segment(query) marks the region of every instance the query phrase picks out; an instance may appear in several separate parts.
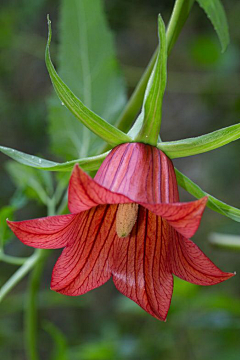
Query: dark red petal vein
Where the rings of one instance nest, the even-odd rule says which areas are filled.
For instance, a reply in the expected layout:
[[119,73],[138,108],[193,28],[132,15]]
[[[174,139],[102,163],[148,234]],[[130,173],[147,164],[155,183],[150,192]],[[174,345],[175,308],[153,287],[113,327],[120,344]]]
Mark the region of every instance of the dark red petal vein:
[[192,237],[198,229],[201,219],[204,210],[207,202],[207,197],[191,202],[187,203],[178,203],[156,204],[145,204],[141,203],[141,205],[145,207],[157,215],[162,217],[167,220],[169,224],[175,228],[179,233],[188,238]]
[[197,245],[190,240],[184,237],[172,229],[172,235],[171,258],[171,265],[172,271],[175,275],[184,280],[194,284],[201,285],[213,285],[221,282],[235,275],[232,273],[227,273],[222,271],[199,249]]
[[52,216],[37,219],[22,221],[15,222],[11,221],[7,221],[8,225],[17,237],[25,244],[36,248],[49,249],[60,248],[66,246],[75,236],[76,229],[78,228],[79,219],[80,215],[78,214],[75,215],[69,214],[68,215]]
[[80,295],[101,285],[107,281],[111,277],[112,247],[113,241],[116,236],[116,228],[115,217],[117,209],[117,205],[108,205],[104,206],[99,206],[85,212],[81,220],[84,224],[83,229],[77,233],[75,241],[64,249],[53,270],[51,288],[54,290],[67,295]]
[[129,237],[123,239],[118,238],[114,243],[113,280],[118,290],[141,306],[143,309],[153,316],[161,320],[165,320],[170,305],[173,285],[173,279],[168,267],[168,233],[169,225],[163,220],[140,206],[138,219]]
[[105,204],[132,203],[132,201],[123,195],[114,193],[100,185],[80,168],[77,164],[75,166],[70,179],[68,195],[68,206],[71,213],[78,213],[89,209],[98,205]]
[[131,199],[137,203],[170,203],[179,201],[176,178],[172,162],[166,155],[155,147],[140,143],[133,143],[129,144],[122,144],[115,148],[107,157],[99,169],[94,179],[99,184],[115,193],[124,195]]

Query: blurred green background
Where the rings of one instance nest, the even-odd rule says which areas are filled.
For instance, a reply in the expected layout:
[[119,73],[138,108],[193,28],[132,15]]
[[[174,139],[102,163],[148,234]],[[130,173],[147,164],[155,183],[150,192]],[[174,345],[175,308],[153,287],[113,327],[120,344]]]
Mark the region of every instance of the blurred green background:
[[[239,276],[213,287],[202,287],[189,284],[175,278],[174,292],[167,322],[163,323],[153,318],[128,299],[119,294],[110,281],[102,287],[80,297],[66,297],[49,290],[52,268],[61,251],[54,251],[48,259],[41,282],[38,303],[39,330],[38,345],[41,359],[75,360],[108,360],[112,359],[161,360],[201,359],[240,360],[240,285]],[[218,40],[211,24],[202,10],[196,3],[168,61],[168,83],[163,105],[162,140],[173,140],[200,135],[239,122],[240,114],[239,60],[240,56],[240,33],[239,29],[240,3],[236,0],[224,0],[224,4],[228,19],[231,42],[226,52],[222,55]],[[0,144],[54,160],[62,161],[61,148],[54,152],[48,107],[52,88],[44,61],[44,53],[47,35],[46,13],[50,14],[53,25],[54,35],[51,51],[55,60],[58,50],[58,27],[60,0],[2,0],[0,16],[0,126]],[[117,55],[130,95],[138,81],[157,44],[157,15],[160,11],[167,24],[174,1],[166,0],[107,0],[103,2],[107,20],[114,36]],[[46,216],[46,209],[41,203],[36,186],[29,185],[29,177],[46,186],[50,183],[51,175],[35,170],[24,173],[22,166],[16,166],[0,153],[0,222],[0,239],[6,241],[6,252],[15,256],[28,256],[33,251],[13,238],[3,225],[5,218],[23,219]],[[212,152],[174,161],[176,166],[206,191],[233,206],[240,207],[240,143],[239,141]],[[27,305],[26,292],[28,276],[2,302],[0,312],[0,358],[6,360],[27,360],[24,350],[24,309]],[[208,242],[209,232],[240,234],[238,223],[206,209],[199,230],[193,239],[214,262],[225,271],[240,271],[239,253],[227,252],[211,248]],[[0,283],[4,283],[16,270],[16,265],[1,263]],[[181,199],[187,201],[193,198],[181,190]],[[51,183],[56,183],[55,175]]]

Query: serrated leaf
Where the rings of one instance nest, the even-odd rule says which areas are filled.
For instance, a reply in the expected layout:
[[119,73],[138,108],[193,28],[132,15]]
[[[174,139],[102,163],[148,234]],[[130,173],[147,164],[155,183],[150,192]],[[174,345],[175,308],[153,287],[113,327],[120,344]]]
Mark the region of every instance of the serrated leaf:
[[240,209],[236,208],[225,203],[217,199],[201,189],[201,188],[186,176],[179,171],[175,168],[175,171],[177,179],[178,184],[184,189],[192,195],[198,199],[208,195],[208,199],[207,206],[211,209],[225,216],[230,218],[235,221],[240,222]]
[[229,35],[227,18],[222,4],[220,0],[196,0],[199,4],[204,10],[212,23],[217,34],[220,42],[221,44],[222,52],[224,52],[229,43]]
[[223,146],[227,144],[240,138],[240,123],[203,135],[193,138],[185,139],[177,141],[165,142],[158,143],[157,147],[165,153],[168,157],[172,159],[182,157],[190,156],[210,151]]
[[0,146],[0,151],[14,160],[24,165],[39,169],[53,171],[71,171],[77,162],[81,168],[87,171],[97,170],[109,152],[106,152],[102,154],[97,156],[69,161],[63,163],[59,163],[47,160],[36,156],[30,155],[14,149],[6,147]]
[[[59,29],[59,39],[60,45],[59,49],[58,66],[59,74],[83,103],[97,114],[109,122],[113,124],[116,120],[126,101],[124,83],[122,78],[115,58],[115,54],[112,36],[106,22],[102,1],[98,0],[93,1],[85,0],[62,0]],[[53,152],[61,155],[64,159],[68,160],[72,158],[83,157],[94,154],[101,143],[100,139],[76,120],[72,114],[63,106],[54,95],[49,105],[50,133]]]

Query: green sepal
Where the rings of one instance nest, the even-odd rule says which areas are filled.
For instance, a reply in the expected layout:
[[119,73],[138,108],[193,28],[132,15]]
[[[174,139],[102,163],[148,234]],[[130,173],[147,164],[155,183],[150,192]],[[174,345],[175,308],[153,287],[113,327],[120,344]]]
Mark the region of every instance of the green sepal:
[[227,144],[240,138],[240,123],[224,128],[215,131],[208,134],[192,138],[185,139],[177,141],[163,142],[158,143],[157,147],[165,153],[168,157],[172,159],[181,157],[185,157],[194,155],[210,151],[223,146]]
[[175,168],[175,171],[177,179],[178,184],[184,189],[192,195],[198,199],[208,195],[208,199],[207,206],[211,209],[225,216],[230,218],[235,221],[240,222],[240,209],[238,209],[227,204],[217,199],[201,189],[201,188],[186,176],[179,171]]
[[140,116],[142,118],[142,122],[141,127],[139,132],[135,138],[136,141],[143,142],[154,146],[157,144],[157,140],[160,130],[161,123],[162,103],[163,97],[165,90],[166,86],[167,70],[167,50],[165,26],[160,14],[158,17],[158,24],[159,46],[158,55],[152,72],[147,85],[144,97],[143,105],[142,110]]
[[204,10],[212,23],[217,34],[221,45],[222,51],[223,52],[225,51],[229,43],[229,35],[227,18],[222,4],[220,0],[196,0],[199,4]]
[[53,162],[36,156],[30,155],[20,151],[6,147],[0,146],[0,151],[14,160],[22,164],[35,168],[44,170],[55,171],[71,171],[74,165],[78,163],[81,168],[87,171],[97,170],[100,166],[104,159],[105,159],[109,152],[106,152],[100,155],[95,156],[86,158],[78,159],[62,163]]
[[67,107],[77,119],[81,121],[85,126],[108,143],[114,146],[118,145],[122,143],[131,142],[132,140],[130,137],[110,124],[85,106],[73,93],[62,80],[57,73],[52,63],[50,55],[50,47],[52,31],[51,30],[51,22],[48,16],[48,39],[45,54],[45,60],[46,64],[52,83],[57,94],[63,105]]

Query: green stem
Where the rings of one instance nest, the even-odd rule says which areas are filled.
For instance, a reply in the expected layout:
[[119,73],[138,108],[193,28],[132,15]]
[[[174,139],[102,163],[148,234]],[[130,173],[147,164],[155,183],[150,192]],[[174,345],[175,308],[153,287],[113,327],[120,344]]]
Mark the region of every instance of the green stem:
[[17,257],[4,254],[1,250],[0,252],[0,261],[14,265],[22,265],[29,259],[27,258],[21,257]]
[[[38,249],[39,257],[38,261],[31,275],[29,283],[29,290],[27,296],[27,304],[25,314],[25,340],[26,352],[29,360],[37,360],[39,359],[37,347],[37,296],[39,288],[41,275],[44,267],[45,261],[49,253],[49,250]],[[55,196],[52,198],[48,198],[47,205],[48,212],[48,216],[51,216],[55,214]]]
[[[147,67],[135,89],[125,108],[119,118],[116,125],[120,130],[127,132],[130,128],[142,104],[147,83],[153,69],[157,57],[158,51],[158,47],[154,53]],[[195,0],[176,0],[174,7],[168,26],[166,34],[167,46],[167,51],[168,55],[169,55],[173,47],[188,16],[192,6]],[[104,150],[105,151],[109,149],[107,146]]]
[[176,0],[175,3],[174,7],[168,26],[166,35],[167,37],[167,41],[168,55],[169,55],[181,31],[187,19],[191,9],[195,1],[196,0]]
[[38,360],[39,358],[37,348],[37,296],[39,288],[41,275],[44,267],[46,256],[49,252],[46,250],[39,249],[39,257],[38,261],[31,274],[29,285],[29,291],[27,295],[26,309],[25,314],[25,334],[26,348],[27,358],[30,360]]
[[3,299],[20,281],[35,265],[38,262],[40,255],[38,250],[35,250],[34,252],[25,262],[12,276],[2,287],[0,291],[0,301],[4,300]]

